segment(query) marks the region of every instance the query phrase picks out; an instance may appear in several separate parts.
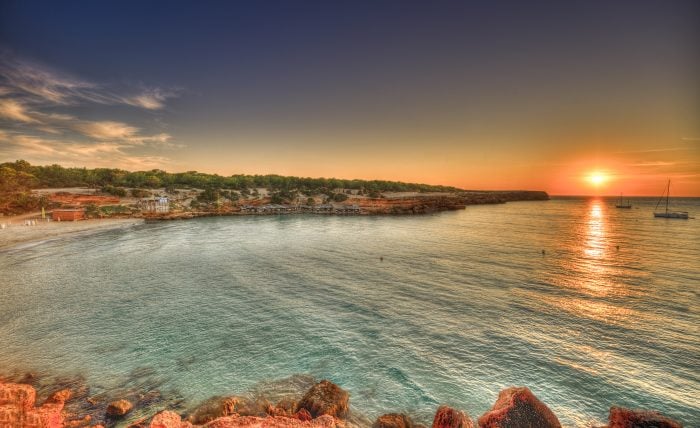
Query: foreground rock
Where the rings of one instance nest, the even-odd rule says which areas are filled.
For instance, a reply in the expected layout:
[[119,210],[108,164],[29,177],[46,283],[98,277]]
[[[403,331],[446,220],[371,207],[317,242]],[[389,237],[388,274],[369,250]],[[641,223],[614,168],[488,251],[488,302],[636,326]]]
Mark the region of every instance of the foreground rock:
[[150,423],[149,428],[186,428],[193,427],[191,423],[182,421],[180,415],[174,412],[170,411],[163,411],[154,416]]
[[194,424],[204,424],[218,418],[232,415],[236,413],[241,413],[242,400],[234,396],[232,397],[214,397],[209,399],[198,406],[197,408],[188,419]]
[[440,406],[437,411],[431,428],[474,428],[473,422],[469,416],[463,412],[447,406]]
[[117,401],[112,402],[107,406],[106,411],[106,415],[110,417],[120,417],[125,415],[134,408],[132,403],[126,400],[122,399]]
[[0,427],[25,428],[62,428],[64,423],[64,418],[62,413],[63,407],[63,402],[53,403],[46,403],[40,407],[35,407],[36,393],[35,389],[30,385],[10,383],[0,383]]
[[481,416],[478,420],[478,424],[480,428],[561,428],[560,422],[550,409],[538,399],[534,395],[527,387],[512,387],[501,391],[496,402],[490,411]]
[[676,421],[666,417],[655,411],[648,411],[634,410],[618,407],[611,407],[609,415],[609,423],[608,428],[682,428],[682,424]]
[[386,414],[379,417],[377,419],[372,426],[372,428],[412,428],[417,427],[411,419],[411,418],[404,414],[394,413],[389,413],[391,414]]
[[297,411],[304,409],[308,411],[314,419],[325,414],[336,418],[343,419],[348,415],[349,393],[338,386],[327,380],[323,380],[315,385],[306,393],[297,406]]
[[[201,426],[208,428],[334,428],[338,425],[336,419],[328,415],[324,415],[315,419],[307,421],[302,421],[298,419],[280,416],[256,417],[258,416],[244,416],[234,415],[215,419]],[[150,423],[149,428],[191,428],[194,426],[188,421],[183,421],[179,415],[170,411],[165,411],[156,415]]]

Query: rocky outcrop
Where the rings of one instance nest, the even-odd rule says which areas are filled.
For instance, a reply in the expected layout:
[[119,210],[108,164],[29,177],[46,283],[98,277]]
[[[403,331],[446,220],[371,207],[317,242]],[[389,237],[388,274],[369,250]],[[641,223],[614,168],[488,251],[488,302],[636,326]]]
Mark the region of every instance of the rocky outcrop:
[[[360,420],[361,414],[349,415],[349,393],[330,381],[325,380],[311,386],[298,403],[287,394],[277,396],[278,403],[274,406],[266,400],[241,397],[216,397],[204,403],[185,421],[177,412],[163,411],[152,417],[147,416],[135,422],[127,420],[129,428],[333,428],[372,426],[376,428],[426,428],[405,414],[391,413],[380,416],[373,424],[367,419]],[[0,428],[102,428],[101,423],[110,426],[121,421],[109,417],[104,421],[106,401],[97,406],[89,403],[87,392],[73,386],[68,389],[65,382],[48,386],[37,386],[40,396],[50,395],[41,406],[36,407],[37,391],[33,386],[0,380]],[[497,400],[492,409],[479,418],[477,425],[462,411],[446,406],[438,407],[432,424],[432,428],[561,428],[557,418],[546,405],[536,398],[529,389],[522,387],[511,387],[500,392]],[[609,415],[609,424],[604,428],[682,428],[682,424],[655,411],[634,410],[612,406]],[[110,403],[110,414],[125,415],[131,410],[133,404],[125,399]],[[73,407],[81,402],[93,409],[89,411],[78,411]],[[136,406],[142,406],[142,401],[135,400]],[[312,381],[305,384],[305,389]]]
[[106,411],[106,415],[110,417],[120,417],[125,415],[133,409],[133,404],[126,400],[122,399],[117,401],[112,402],[107,406]]
[[678,422],[662,415],[658,412],[652,411],[635,410],[618,407],[611,407],[609,415],[609,423],[608,428],[682,428],[682,425]]
[[467,414],[463,412],[447,406],[440,406],[436,412],[432,426],[432,428],[474,428],[473,422]]
[[53,393],[46,401],[46,403],[64,403],[69,400],[72,395],[72,391],[69,389],[63,389]]
[[62,413],[63,407],[63,402],[50,403],[46,403],[40,407],[35,407],[36,391],[32,386],[24,384],[8,383],[0,383],[0,427],[25,428],[62,428],[64,423],[64,418]]
[[478,420],[478,424],[480,428],[561,428],[560,422],[551,410],[543,403],[526,387],[510,387],[500,392],[497,400],[490,411],[481,416]]
[[237,407],[241,407],[241,399],[235,397],[213,397],[199,405],[190,416],[188,420],[194,424],[204,424],[217,418],[232,415],[236,413]]
[[261,398],[254,400],[245,397],[233,396],[228,397],[213,397],[200,404],[191,414],[188,418],[189,421],[197,425],[205,424],[218,418],[235,415],[240,416],[255,416],[259,417],[272,416],[280,416],[298,419],[303,421],[312,419],[310,412],[306,409],[302,408],[297,410],[297,403],[289,399],[282,399],[275,406],[266,400]]
[[148,426],[151,428],[188,428],[192,427],[192,423],[185,421],[184,423],[181,418],[177,413],[170,411],[164,411],[155,415]]
[[311,388],[303,397],[297,405],[297,411],[304,409],[308,411],[314,418],[324,415],[328,415],[336,418],[343,419],[348,415],[349,393],[338,386],[327,380],[323,380]]
[[515,201],[532,201],[549,200],[547,192],[535,191],[471,191],[458,193],[435,193],[403,195],[399,194],[388,195],[382,198],[352,198],[348,203],[358,205],[364,214],[420,214],[463,209],[468,205],[497,204]]
[[377,419],[372,426],[372,428],[412,428],[417,427],[411,419],[411,418],[404,414],[396,413],[392,413],[388,414],[385,414],[377,418]]

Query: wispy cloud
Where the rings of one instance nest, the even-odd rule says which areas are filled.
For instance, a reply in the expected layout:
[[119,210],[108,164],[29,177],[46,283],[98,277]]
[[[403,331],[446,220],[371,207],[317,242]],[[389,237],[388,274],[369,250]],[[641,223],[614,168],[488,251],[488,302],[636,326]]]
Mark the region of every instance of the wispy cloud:
[[29,62],[20,60],[6,52],[0,52],[0,78],[1,87],[0,96],[22,96],[35,103],[49,102],[58,105],[76,105],[84,102],[115,105],[122,104],[134,106],[152,110],[163,108],[167,100],[176,96],[176,91],[159,88],[151,88],[134,90],[126,88],[120,91],[89,81],[69,76]]
[[[43,66],[21,60],[5,51],[0,51],[0,155],[6,158],[24,158],[36,161],[72,163],[82,161],[84,165],[127,166],[131,168],[146,167],[158,167],[172,163],[169,158],[159,155],[163,148],[170,149],[182,146],[172,142],[172,135],[161,131],[164,126],[161,118],[149,121],[147,126],[139,126],[109,117],[114,114],[114,109],[98,106],[119,105],[154,111],[165,109],[168,100],[176,96],[176,91],[159,88],[129,87],[117,88],[66,75]],[[97,120],[83,117],[84,107],[90,107],[91,116],[103,112],[108,116]],[[156,150],[159,156],[153,155]]]
[[146,109],[155,110],[163,108],[165,105],[166,100],[173,97],[175,93],[162,90],[163,89],[148,89],[139,95],[125,98],[122,100],[129,105],[141,107]]
[[38,122],[35,118],[31,117],[24,104],[18,101],[9,98],[7,99],[0,99],[0,118],[8,119],[13,121],[29,123]]
[[101,167],[115,167],[127,169],[148,169],[172,165],[173,161],[169,157],[132,153],[131,150],[134,146],[125,143],[115,142],[81,142],[68,140],[50,139],[29,135],[8,133],[0,130],[0,156],[7,159],[20,158],[32,158],[35,162],[48,163],[64,163],[68,165],[85,165],[85,160],[89,159],[92,166]]

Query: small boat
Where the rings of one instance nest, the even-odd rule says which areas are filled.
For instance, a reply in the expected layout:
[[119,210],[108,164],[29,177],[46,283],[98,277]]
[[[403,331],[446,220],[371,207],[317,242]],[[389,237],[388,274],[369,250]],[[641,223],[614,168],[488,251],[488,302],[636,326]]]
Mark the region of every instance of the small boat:
[[626,205],[623,201],[622,193],[621,192],[619,203],[618,202],[615,206],[616,208],[627,209],[631,209],[632,206],[631,205],[628,198]]
[[[654,217],[659,218],[685,219],[689,218],[688,212],[682,211],[669,211],[668,207],[669,203],[670,189],[670,181],[669,179],[666,189],[657,203],[654,213]],[[665,201],[665,211],[661,212],[657,212],[659,205],[664,198],[664,194],[666,196]]]

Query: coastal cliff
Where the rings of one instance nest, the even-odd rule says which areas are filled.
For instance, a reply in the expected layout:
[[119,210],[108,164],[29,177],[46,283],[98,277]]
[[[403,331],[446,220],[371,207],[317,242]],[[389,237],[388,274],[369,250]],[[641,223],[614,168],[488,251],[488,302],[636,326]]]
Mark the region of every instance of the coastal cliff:
[[[316,383],[299,399],[285,398],[274,404],[262,398],[254,400],[239,396],[213,397],[185,415],[167,408],[143,417],[129,419],[130,412],[138,405],[124,399],[116,400],[105,407],[86,395],[85,388],[57,390],[50,394],[41,405],[37,406],[37,391],[29,384],[0,382],[0,428],[102,428],[114,426],[127,426],[131,428],[238,428],[249,427],[289,428],[304,427],[333,428],[367,427],[378,428],[427,428],[424,424],[413,421],[409,414],[389,413],[379,416],[374,422],[352,415],[349,404],[350,393],[326,379]],[[561,428],[561,424],[555,414],[526,387],[510,387],[500,392],[493,407],[476,420],[465,412],[446,406],[439,406],[432,421],[432,428]],[[608,416],[608,424],[601,428],[681,428],[682,424],[657,412],[628,409],[612,406]]]
[[236,215],[268,215],[291,214],[352,215],[400,215],[425,214],[463,209],[471,205],[496,204],[519,201],[549,201],[549,195],[543,191],[469,191],[456,193],[440,192],[421,193],[415,192],[391,192],[375,197],[351,195],[342,202],[329,202],[313,205],[302,204],[297,201],[293,203],[272,204],[270,198],[261,198],[242,204],[236,204],[201,207],[195,211],[175,210],[164,212],[147,212],[140,214],[145,218],[155,220],[187,219],[198,217]]
[[549,200],[548,193],[541,191],[474,191],[458,193],[433,193],[404,195],[399,193],[386,195],[382,198],[371,198],[352,200],[351,202],[356,203],[366,214],[418,214],[463,209],[468,205],[497,204],[518,201],[540,201]]

